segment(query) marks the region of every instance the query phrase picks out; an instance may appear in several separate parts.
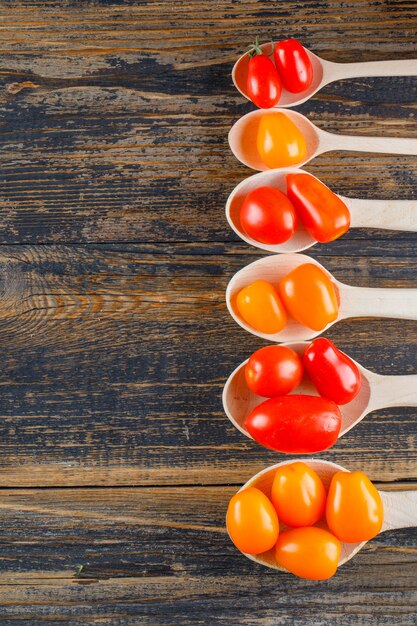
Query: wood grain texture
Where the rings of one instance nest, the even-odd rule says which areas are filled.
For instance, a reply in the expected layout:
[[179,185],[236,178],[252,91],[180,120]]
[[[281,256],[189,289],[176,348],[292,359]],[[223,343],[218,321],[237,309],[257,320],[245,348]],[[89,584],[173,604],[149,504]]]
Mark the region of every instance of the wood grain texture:
[[[0,334],[2,365],[0,404],[0,625],[84,624],[187,626],[230,624],[250,626],[415,625],[417,533],[412,529],[388,533],[374,540],[332,580],[317,584],[264,570],[237,553],[224,531],[224,515],[230,495],[254,473],[280,459],[238,434],[221,411],[221,389],[231,370],[261,344],[229,319],[224,302],[225,285],[236,270],[262,254],[239,241],[224,220],[224,203],[236,183],[252,173],[236,161],[227,148],[227,132],[235,120],[253,108],[234,90],[229,73],[236,58],[258,32],[263,39],[291,35],[333,62],[416,58],[417,10],[411,0],[303,1],[228,0],[203,3],[198,0],[26,1],[0,2]],[[298,109],[325,130],[350,134],[416,137],[416,77],[347,80],[329,86]],[[385,489],[417,487],[415,408],[375,412],[323,457],[354,469],[363,469]],[[330,246],[316,246],[311,254],[344,282],[365,286],[416,287],[416,234],[355,230]],[[416,191],[416,157],[331,153],[319,157],[306,167],[340,194],[366,198],[414,198]],[[327,335],[366,367],[385,374],[415,373],[417,344],[416,323],[391,320],[359,320],[336,325]]]
[[[182,488],[27,490],[0,490],[0,559],[7,559],[7,572],[0,573],[0,602],[2,606],[2,623],[8,626],[27,619],[31,624],[64,623],[71,626],[82,623],[171,625],[176,624],[297,624],[378,624],[391,625],[395,622],[411,626],[415,623],[415,605],[417,598],[415,571],[417,565],[416,530],[385,533],[371,542],[331,580],[321,583],[296,579],[290,575],[272,573],[253,563],[234,549],[224,530],[224,517],[228,500],[235,490],[231,487],[190,487]],[[30,563],[25,557],[30,552]]]

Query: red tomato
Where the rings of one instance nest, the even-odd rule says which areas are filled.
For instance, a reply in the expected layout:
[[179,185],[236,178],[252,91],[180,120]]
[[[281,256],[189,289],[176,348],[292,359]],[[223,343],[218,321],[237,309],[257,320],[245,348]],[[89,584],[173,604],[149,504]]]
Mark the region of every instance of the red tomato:
[[336,573],[341,549],[341,545],[337,538],[327,531],[316,527],[305,527],[287,531],[281,534],[276,545],[276,557],[277,563],[298,577],[314,580],[321,580],[328,579]]
[[330,400],[316,396],[300,395],[278,396],[265,401],[260,404],[250,413],[245,422],[245,427],[251,436],[263,446],[284,453],[313,453],[325,450],[336,442],[340,430],[342,417],[338,406]]
[[271,502],[263,492],[256,488],[250,487],[234,495],[230,501],[227,512],[226,523],[228,532],[233,542],[240,551],[250,554],[259,554],[268,550],[274,546],[277,540],[279,532],[279,524],[276,512]]
[[254,43],[252,50],[248,53],[251,57],[248,65],[247,86],[247,94],[252,101],[257,107],[266,109],[272,107],[277,104],[281,95],[282,89],[281,81],[278,73],[273,63],[269,57],[264,55],[258,43],[258,37]]
[[302,45],[297,41],[293,39],[289,39],[278,42],[275,46],[274,53],[275,66],[286,90],[292,93],[299,93],[305,91],[311,85],[313,78],[313,68],[308,54]]
[[325,338],[317,338],[306,349],[303,356],[303,363],[312,381],[320,395],[334,401],[337,405],[342,405],[352,401],[357,395],[361,387],[361,375],[359,370],[355,363],[345,354],[336,348],[336,346],[329,340]]
[[296,209],[299,217],[307,231],[319,242],[325,243],[335,240],[345,233],[350,228],[350,212],[344,202],[323,183],[314,177],[306,173],[288,174],[286,178],[288,196]]
[[288,240],[294,233],[298,222],[295,210],[287,196],[280,191],[272,187],[264,186],[252,190],[246,197],[240,209],[240,219],[241,225],[247,235],[262,243],[269,244],[279,244]]
[[301,360],[297,353],[293,350],[284,346],[266,346],[253,353],[245,367],[245,377],[248,388],[255,394],[265,397],[270,397],[287,394],[295,388],[301,381],[303,374],[303,368]]
[[276,470],[271,491],[271,499],[279,518],[280,522],[292,527],[300,527],[311,526],[321,519],[325,511],[326,499],[326,492],[323,484],[316,472],[303,462],[295,462],[283,465]]

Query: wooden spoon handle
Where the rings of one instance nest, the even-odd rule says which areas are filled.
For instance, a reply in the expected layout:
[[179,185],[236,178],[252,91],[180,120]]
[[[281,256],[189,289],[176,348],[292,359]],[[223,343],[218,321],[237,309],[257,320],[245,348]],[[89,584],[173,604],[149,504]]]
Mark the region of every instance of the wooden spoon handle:
[[416,232],[417,230],[417,200],[375,200],[367,199],[347,198],[340,196],[343,201],[349,209],[351,216],[351,227],[356,228],[369,228]]
[[417,59],[410,59],[408,60],[397,60],[350,63],[338,63],[332,64],[330,73],[332,80],[341,80],[350,78],[369,77],[400,76],[417,76]]
[[389,530],[417,526],[417,490],[412,490],[408,491],[398,491],[388,492],[380,491],[384,507],[384,520],[382,532]]
[[371,410],[375,410],[390,407],[413,407],[417,406],[417,375],[405,375],[389,376],[375,375],[371,381],[371,395],[368,406]]
[[317,128],[317,133],[319,137],[319,142],[318,153],[336,150],[358,151],[361,152],[412,155],[417,155],[417,138],[378,137],[334,134]]
[[417,289],[385,288],[374,288],[352,287],[338,283],[340,293],[341,305],[339,314],[339,318],[366,317],[389,318],[399,319],[417,320]]

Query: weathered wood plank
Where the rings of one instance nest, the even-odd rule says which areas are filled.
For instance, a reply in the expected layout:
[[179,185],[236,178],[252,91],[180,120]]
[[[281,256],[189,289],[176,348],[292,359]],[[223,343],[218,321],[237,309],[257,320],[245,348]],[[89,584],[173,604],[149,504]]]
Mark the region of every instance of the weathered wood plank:
[[[286,28],[318,52],[338,61],[414,56],[417,19],[408,2],[394,2],[387,8],[376,1],[367,4],[327,2],[318,11],[313,3],[280,3],[267,10],[257,1],[239,2],[214,3],[208,20],[204,4],[165,3],[135,3],[87,5],[58,6],[53,3],[21,3],[11,13],[8,3],[1,8],[3,52],[0,62],[1,95],[0,106],[2,176],[0,242],[191,241],[229,241],[235,238],[220,217],[226,199],[234,185],[251,172],[237,163],[226,145],[227,132],[237,117],[253,108],[235,91],[230,78],[231,64],[255,32],[270,32],[273,24],[281,34]],[[347,80],[327,87],[323,93],[300,109],[327,131],[416,137],[415,117],[416,78]],[[337,191],[365,197],[414,197],[417,171],[414,158],[404,157],[337,154],[319,156],[308,168]],[[355,21],[341,18],[354,6]]]
[[[236,270],[260,254],[243,246],[197,245],[155,246],[155,244],[122,246],[4,246],[0,248],[0,335],[3,363],[0,408],[2,431],[0,439],[0,484],[5,486],[173,484],[242,482],[253,472],[281,457],[268,452],[243,437],[229,423],[221,410],[221,389],[230,371],[261,344],[258,339],[244,332],[229,318],[224,303],[225,284]],[[416,478],[415,409],[389,409],[369,417],[325,456],[347,465],[364,469],[381,481]],[[327,334],[364,365],[382,373],[413,373],[417,344],[414,322],[359,320],[339,324]],[[407,256],[386,256],[386,243],[376,256],[317,256],[343,282],[366,286],[414,286],[416,266],[412,248]]]
[[31,624],[64,623],[70,626],[82,623],[175,625],[190,624],[254,624],[264,626],[272,624],[320,625],[332,622],[343,626],[355,624],[413,625],[417,598],[415,571],[417,563],[416,530],[388,532],[371,542],[331,580],[319,584],[268,570],[254,564],[235,550],[224,529],[224,514],[234,487],[190,488],[128,489],[0,490],[0,601],[2,608],[2,624],[7,626],[29,620]]

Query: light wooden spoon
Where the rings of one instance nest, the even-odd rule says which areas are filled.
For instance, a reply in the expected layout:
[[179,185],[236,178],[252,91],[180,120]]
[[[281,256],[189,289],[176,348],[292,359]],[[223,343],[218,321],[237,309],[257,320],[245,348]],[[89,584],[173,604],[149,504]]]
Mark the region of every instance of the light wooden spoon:
[[[405,375],[389,376],[376,374],[352,359],[355,362],[361,373],[362,381],[360,392],[352,402],[339,406],[342,416],[342,423],[339,438],[343,436],[361,421],[365,416],[374,411],[390,407],[417,406],[417,375]],[[253,393],[247,386],[245,378],[245,367],[249,359],[245,359],[230,375],[223,389],[222,400],[225,413],[234,426],[247,437],[252,439],[244,424],[247,417],[255,407],[267,399]],[[301,383],[292,393],[319,396],[316,389],[306,374]],[[301,357],[310,342],[284,343]]]
[[[397,529],[417,526],[417,490],[408,491],[394,491],[390,492],[380,491],[384,509],[384,520],[381,532]],[[294,462],[294,460],[288,460],[269,467],[254,475],[239,491],[252,487],[256,487],[270,497],[272,483],[278,467]],[[295,460],[304,462],[316,472],[322,480],[327,491],[333,474],[340,471],[348,472],[345,468],[332,462],[316,459],[306,458],[300,459]],[[279,571],[287,571],[276,563],[274,548],[267,552],[257,555],[243,554],[253,561]],[[342,566],[352,558],[367,542],[349,544],[343,542],[338,567]],[[316,525],[328,529],[324,520]],[[287,527],[281,525],[280,530],[284,531]]]
[[[417,59],[348,63],[336,63],[328,61],[319,57],[307,49],[305,49],[311,61],[313,68],[313,82],[305,92],[299,93],[290,93],[284,88],[277,106],[282,107],[291,107],[301,104],[309,99],[327,84],[335,81],[353,78],[368,77],[411,76],[417,76]],[[240,93],[249,100],[246,89],[249,57],[246,52],[238,59],[233,68],[232,73],[233,82]],[[271,43],[265,43],[260,46],[264,53],[271,54]]]
[[[337,280],[317,260],[302,254],[281,254],[264,257],[244,267],[233,276],[226,289],[226,301],[228,309],[231,315],[238,324],[249,332],[264,339],[275,342],[300,341],[310,340],[319,335],[340,320],[359,317],[373,317],[417,320],[417,289],[407,288],[370,288],[349,286]],[[339,314],[337,319],[329,324],[322,331],[315,331],[304,326],[289,317],[285,328],[278,333],[268,334],[256,330],[247,324],[241,317],[236,306],[236,296],[240,290],[256,280],[261,279],[268,281],[277,287],[280,280],[295,268],[306,263],[313,263],[322,269],[329,277],[338,290],[340,301]]]
[[[305,230],[300,220],[296,232],[289,240],[281,244],[265,244],[257,241],[245,233],[240,222],[240,210],[247,195],[254,189],[265,186],[269,186],[287,193],[286,174],[307,174],[313,178],[317,178],[311,174],[297,168],[284,168],[282,169],[273,169],[250,176],[239,183],[230,194],[226,204],[226,217],[230,226],[241,239],[253,246],[273,253],[300,252],[309,248],[318,242]],[[399,231],[417,231],[417,200],[380,200],[349,198],[339,195],[350,211],[351,217],[351,228],[366,228],[383,229]]]
[[257,134],[260,121],[263,115],[274,115],[282,112],[290,118],[302,133],[306,142],[307,150],[306,158],[296,165],[301,167],[315,157],[325,152],[337,150],[412,155],[417,155],[417,138],[378,137],[347,135],[333,134],[318,128],[303,115],[291,110],[273,108],[269,110],[255,110],[243,116],[234,124],[229,132],[228,138],[230,147],[236,158],[243,164],[256,170],[263,171],[270,169],[262,160],[257,149]]

